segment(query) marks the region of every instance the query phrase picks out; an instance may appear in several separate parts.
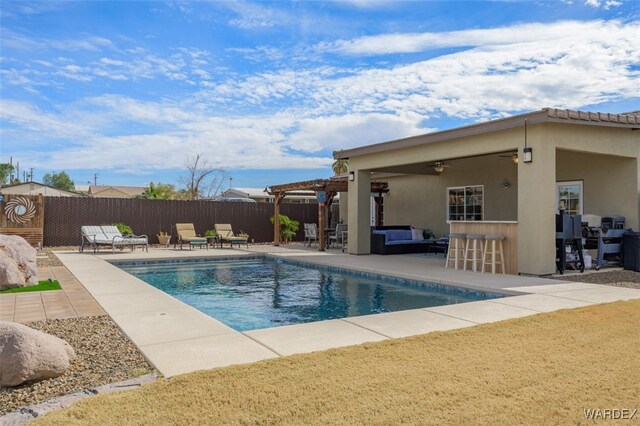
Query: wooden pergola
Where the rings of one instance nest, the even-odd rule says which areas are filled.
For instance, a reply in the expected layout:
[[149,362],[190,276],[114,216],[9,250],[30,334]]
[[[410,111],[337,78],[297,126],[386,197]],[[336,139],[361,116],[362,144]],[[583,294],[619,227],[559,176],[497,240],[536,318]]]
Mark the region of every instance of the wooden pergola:
[[[267,192],[275,197],[274,202],[274,246],[280,246],[280,226],[279,213],[282,200],[288,195],[307,195],[309,191],[315,192],[317,197],[320,196],[318,204],[319,251],[325,251],[325,219],[336,195],[340,192],[348,192],[348,175],[345,174],[332,177],[328,179],[319,179],[271,186],[267,188]],[[379,219],[382,206],[382,194],[388,192],[388,183],[383,181],[371,181],[371,190],[372,194],[376,194],[374,197],[378,214],[376,215]]]

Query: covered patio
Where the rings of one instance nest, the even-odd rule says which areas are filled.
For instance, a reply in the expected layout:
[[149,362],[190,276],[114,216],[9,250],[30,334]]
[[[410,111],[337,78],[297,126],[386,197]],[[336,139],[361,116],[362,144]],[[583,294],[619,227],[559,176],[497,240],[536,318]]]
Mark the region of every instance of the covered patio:
[[419,136],[334,152],[335,159],[348,159],[353,180],[348,181],[349,254],[370,254],[369,187],[372,173],[388,173],[389,193],[385,200],[384,225],[406,225],[432,229],[436,235],[452,232],[483,233],[498,233],[506,235],[505,252],[509,273],[547,275],[555,272],[555,215],[560,205],[559,188],[573,182],[579,190],[567,211],[571,214],[620,215],[626,217],[626,228],[638,229],[640,217],[640,113],[608,114],[552,109],[543,109],[531,113]]

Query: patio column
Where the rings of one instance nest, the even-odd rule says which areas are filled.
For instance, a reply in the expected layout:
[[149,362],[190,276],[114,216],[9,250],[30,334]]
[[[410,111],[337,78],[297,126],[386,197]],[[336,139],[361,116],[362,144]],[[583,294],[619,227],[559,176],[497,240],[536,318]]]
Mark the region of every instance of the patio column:
[[355,180],[348,182],[348,254],[370,254],[370,209],[371,187],[371,175],[370,170],[353,170]]
[[[556,269],[555,262],[555,225],[556,203],[556,148],[553,142],[545,139],[542,126],[530,126],[528,130],[528,144],[533,148],[532,163],[525,163],[521,160],[518,164],[518,263],[518,272],[525,274],[542,275],[554,273]],[[522,146],[519,150],[520,158],[523,158]]]
[[635,161],[637,168],[637,182],[636,191],[638,195],[636,222],[635,223],[627,223],[626,226],[635,229],[640,229],[640,151]]

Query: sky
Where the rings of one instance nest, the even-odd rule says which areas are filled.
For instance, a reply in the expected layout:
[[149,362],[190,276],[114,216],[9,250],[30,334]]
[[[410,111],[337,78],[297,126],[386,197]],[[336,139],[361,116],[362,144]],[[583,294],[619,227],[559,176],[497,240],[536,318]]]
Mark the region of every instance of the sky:
[[199,154],[213,166],[224,169],[228,177],[221,188],[265,186],[331,176],[332,152],[550,107],[617,113],[640,110],[640,0],[490,1],[419,1],[405,2],[374,0],[316,1],[194,1],[190,2],[128,1],[1,1],[0,8],[0,162],[19,161],[21,170],[34,169],[34,180],[41,181],[44,173],[66,171],[78,186],[92,182],[97,172],[97,184],[145,186],[152,181],[178,185],[188,160]]

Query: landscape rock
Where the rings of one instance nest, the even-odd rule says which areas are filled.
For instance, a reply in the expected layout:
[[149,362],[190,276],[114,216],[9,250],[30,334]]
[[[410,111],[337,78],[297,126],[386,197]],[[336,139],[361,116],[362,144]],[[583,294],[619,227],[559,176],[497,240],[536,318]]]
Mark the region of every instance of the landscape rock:
[[60,376],[66,371],[75,355],[73,348],[65,341],[56,337],[30,328],[20,324],[0,321],[0,386],[5,387],[16,386],[28,381],[37,381]]
[[37,284],[37,274],[36,251],[24,238],[16,235],[8,235],[0,234],[0,291],[9,288],[28,286]]

